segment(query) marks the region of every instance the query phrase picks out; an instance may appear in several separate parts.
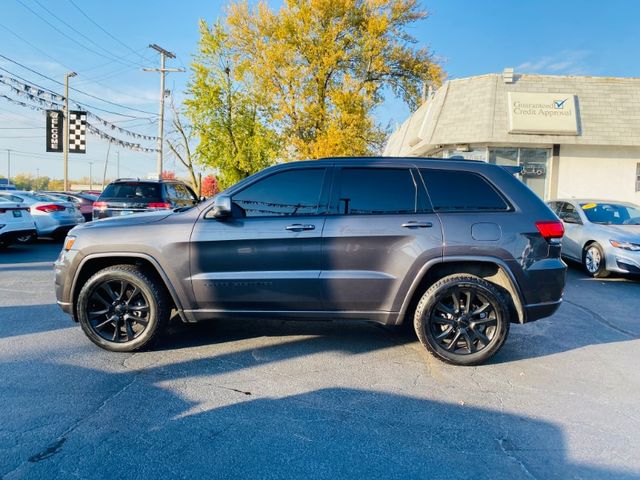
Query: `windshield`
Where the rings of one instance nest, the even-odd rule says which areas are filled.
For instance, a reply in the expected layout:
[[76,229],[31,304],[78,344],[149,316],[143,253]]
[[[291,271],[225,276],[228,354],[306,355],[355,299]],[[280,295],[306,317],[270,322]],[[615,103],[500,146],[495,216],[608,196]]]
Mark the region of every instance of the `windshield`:
[[640,225],[640,207],[628,204],[608,203],[581,203],[580,206],[590,222],[598,224],[613,225]]

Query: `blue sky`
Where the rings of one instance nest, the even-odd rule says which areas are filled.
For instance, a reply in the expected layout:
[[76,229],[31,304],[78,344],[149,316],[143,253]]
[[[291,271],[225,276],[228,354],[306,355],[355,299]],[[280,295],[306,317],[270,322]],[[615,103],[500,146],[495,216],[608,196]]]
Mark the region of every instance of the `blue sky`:
[[[222,15],[226,2],[209,0],[155,1],[108,0],[73,0],[102,30],[83,15],[70,0],[3,0],[0,21],[0,53],[60,82],[68,70],[79,72],[70,85],[99,98],[92,98],[73,92],[69,97],[96,107],[94,112],[124,128],[147,135],[156,135],[158,123],[149,123],[158,109],[159,74],[143,72],[140,67],[157,67],[157,54],[146,45],[156,43],[176,53],[177,57],[169,66],[187,68],[197,48],[199,19],[214,20]],[[640,66],[637,61],[640,42],[636,19],[640,18],[640,2],[615,0],[605,2],[568,0],[522,0],[481,2],[473,0],[424,0],[431,17],[412,28],[412,34],[423,44],[429,46],[442,63],[449,79],[500,71],[509,65],[521,73],[533,73],[640,77]],[[44,152],[44,117],[36,111],[13,105],[0,97],[0,174],[7,174],[6,149],[12,149],[11,175],[22,172],[62,178],[62,155]],[[90,135],[86,155],[70,155],[70,174],[72,178],[88,175],[91,161],[95,180],[101,179],[107,152],[107,142]],[[120,150],[120,176],[145,176],[155,168],[155,155],[111,147],[107,177],[115,177],[115,151]],[[375,112],[379,122],[393,126],[404,120],[409,112],[400,101],[390,98]],[[0,57],[0,67],[35,83],[62,93],[62,87]],[[189,72],[169,74],[166,85],[180,100],[189,77]],[[168,154],[165,159],[166,168],[182,171]],[[0,84],[0,95],[11,95],[7,87]],[[152,148],[153,142],[141,142]],[[123,106],[105,103],[101,99]],[[121,114],[104,112],[97,108]]]

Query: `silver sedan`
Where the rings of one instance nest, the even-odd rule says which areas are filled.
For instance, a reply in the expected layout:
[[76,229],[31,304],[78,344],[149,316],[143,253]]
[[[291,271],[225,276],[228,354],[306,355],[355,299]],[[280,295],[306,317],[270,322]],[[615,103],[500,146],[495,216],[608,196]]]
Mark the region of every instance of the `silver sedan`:
[[600,278],[608,276],[612,272],[640,274],[640,206],[629,203],[606,200],[574,199],[561,199],[548,202],[551,208],[564,223],[565,235],[562,241],[562,255],[567,258],[582,263],[586,272],[591,276]]
[[0,191],[0,195],[8,200],[29,208],[36,226],[38,236],[44,236],[63,237],[70,229],[79,224],[85,222],[84,218],[79,210],[72,203],[63,201],[43,194],[23,191]]

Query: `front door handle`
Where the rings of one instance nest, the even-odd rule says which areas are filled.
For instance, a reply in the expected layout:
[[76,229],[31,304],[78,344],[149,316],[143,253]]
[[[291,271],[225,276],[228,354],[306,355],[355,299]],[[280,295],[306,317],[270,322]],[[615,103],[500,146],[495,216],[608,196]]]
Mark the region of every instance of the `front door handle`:
[[287,231],[296,231],[313,230],[315,229],[315,225],[311,224],[293,224],[285,227]]
[[405,228],[429,228],[433,226],[432,222],[426,222],[408,221],[410,222],[403,223],[401,226]]

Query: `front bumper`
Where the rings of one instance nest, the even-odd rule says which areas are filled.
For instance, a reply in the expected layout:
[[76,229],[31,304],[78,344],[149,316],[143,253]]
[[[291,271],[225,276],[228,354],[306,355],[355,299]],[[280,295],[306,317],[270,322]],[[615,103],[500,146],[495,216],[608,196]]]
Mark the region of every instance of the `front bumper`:
[[73,266],[77,266],[78,251],[72,250],[67,251],[62,250],[54,263],[54,285],[56,298],[56,302],[65,313],[70,314],[73,318],[73,306],[71,302],[72,297],[71,292],[72,274]]
[[623,273],[640,274],[640,251],[636,252],[614,247],[609,247],[605,253],[606,265],[607,270],[615,272]]

